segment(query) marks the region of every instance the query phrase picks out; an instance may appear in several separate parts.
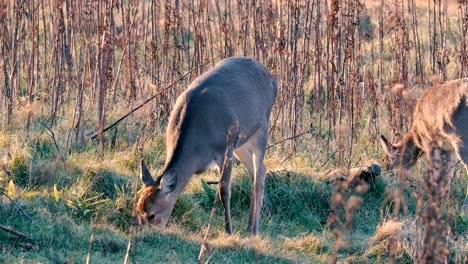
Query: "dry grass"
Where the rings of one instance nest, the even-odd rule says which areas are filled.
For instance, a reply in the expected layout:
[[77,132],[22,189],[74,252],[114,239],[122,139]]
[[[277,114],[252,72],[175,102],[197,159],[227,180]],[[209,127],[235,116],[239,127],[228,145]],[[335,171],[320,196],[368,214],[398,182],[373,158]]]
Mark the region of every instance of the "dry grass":
[[393,236],[396,237],[400,236],[401,233],[403,229],[403,223],[393,220],[389,220],[377,226],[375,234],[373,236],[370,241],[371,244],[376,244],[388,239],[388,238]]

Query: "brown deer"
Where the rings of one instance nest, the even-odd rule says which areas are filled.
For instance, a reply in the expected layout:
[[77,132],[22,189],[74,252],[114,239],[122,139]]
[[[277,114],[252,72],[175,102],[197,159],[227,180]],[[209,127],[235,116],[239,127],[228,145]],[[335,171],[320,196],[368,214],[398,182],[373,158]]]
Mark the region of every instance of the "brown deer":
[[213,68],[193,81],[188,88],[177,99],[169,119],[166,136],[167,157],[162,173],[154,180],[142,159],[141,164],[141,178],[145,186],[137,205],[137,217],[131,222],[139,224],[146,223],[163,224],[167,222],[178,196],[185,188],[193,174],[202,173],[212,165],[217,165],[222,173],[220,181],[220,198],[224,209],[225,219],[225,229],[228,234],[232,232],[230,208],[230,187],[232,163],[232,156],[235,155],[247,168],[252,180],[253,189],[248,229],[251,234],[257,234],[259,227],[259,220],[262,206],[266,168],[263,161],[267,145],[270,113],[277,94],[277,84],[267,68],[255,60],[242,57],[236,57],[223,60]]
[[[419,157],[424,153],[430,153],[431,144],[435,144],[443,147],[451,152],[453,167],[459,160],[468,172],[468,78],[455,80],[431,87],[423,92],[416,106],[413,116],[413,123],[410,131],[397,142],[392,144],[382,135],[380,141],[383,148],[390,160],[390,167],[394,169],[399,168],[406,172],[414,165]],[[461,210],[464,214],[468,213],[468,197],[466,196]]]

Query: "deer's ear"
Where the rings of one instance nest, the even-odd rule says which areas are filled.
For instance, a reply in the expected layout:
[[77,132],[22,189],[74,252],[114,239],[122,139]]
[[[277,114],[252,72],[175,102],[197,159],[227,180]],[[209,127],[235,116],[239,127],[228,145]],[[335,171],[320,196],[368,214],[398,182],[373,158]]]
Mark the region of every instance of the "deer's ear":
[[403,135],[401,133],[397,132],[393,135],[392,140],[392,144],[395,145],[399,144],[403,139]]
[[141,159],[140,166],[140,177],[146,187],[153,185],[154,185],[155,182],[150,172],[143,159]]
[[164,174],[161,180],[161,190],[166,194],[173,192],[177,184],[177,174],[175,170],[174,169],[170,169],[165,173]]
[[379,139],[381,145],[384,151],[389,157],[393,156],[393,151],[394,147],[389,142],[382,134]]

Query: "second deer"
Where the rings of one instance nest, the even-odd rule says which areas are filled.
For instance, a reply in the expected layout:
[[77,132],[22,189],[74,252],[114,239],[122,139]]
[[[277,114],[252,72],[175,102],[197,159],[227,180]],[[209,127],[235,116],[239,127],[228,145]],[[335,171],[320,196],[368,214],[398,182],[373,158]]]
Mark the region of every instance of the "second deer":
[[[462,162],[468,172],[468,78],[449,81],[440,85],[436,85],[424,91],[417,103],[415,111],[413,115],[413,123],[410,130],[402,139],[397,142],[392,144],[382,135],[380,139],[382,147],[390,159],[392,168],[396,169],[400,168],[407,172],[416,162],[419,157],[424,153],[430,153],[431,146],[434,144],[441,146],[452,152],[452,167],[458,162]],[[463,214],[468,214],[468,198],[466,195],[461,210]]]

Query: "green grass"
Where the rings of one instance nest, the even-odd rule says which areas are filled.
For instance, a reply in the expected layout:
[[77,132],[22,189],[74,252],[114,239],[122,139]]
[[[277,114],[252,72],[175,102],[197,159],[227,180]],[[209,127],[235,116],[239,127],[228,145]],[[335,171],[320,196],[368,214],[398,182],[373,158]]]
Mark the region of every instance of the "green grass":
[[[94,240],[91,250],[91,263],[122,263],[125,255],[134,192],[132,187],[137,178],[137,156],[134,152],[110,151],[101,160],[92,148],[69,153],[65,161],[61,161],[47,141],[25,142],[26,147],[14,154],[8,168],[12,176],[1,174],[0,184],[23,208],[34,220],[34,225],[11,203],[3,197],[0,203],[0,223],[31,236],[32,242],[21,240],[0,230],[1,262],[16,263],[85,262],[90,238],[94,231]],[[208,242],[214,251],[209,261],[213,263],[292,263],[299,262],[326,263],[334,249],[334,226],[327,225],[332,202],[333,184],[319,172],[308,173],[306,167],[318,158],[299,154],[282,167],[275,163],[277,154],[270,153],[266,160],[272,170],[266,180],[264,205],[259,236],[250,237],[246,231],[250,202],[251,186],[250,177],[243,165],[237,164],[233,171],[232,195],[231,202],[234,234],[230,236],[224,234],[222,210],[219,205]],[[167,228],[145,227],[134,234],[131,258],[140,263],[168,262],[173,263],[195,263],[207,227],[215,189],[202,183],[206,180],[219,178],[215,172],[209,172],[199,176],[194,176],[185,193],[179,197]],[[387,262],[387,238],[380,234],[392,211],[393,203],[387,200],[387,190],[397,187],[397,179],[390,175],[383,175],[371,184],[367,192],[361,193],[351,188],[345,191],[345,197],[358,196],[363,201],[352,217],[354,223],[344,236],[347,245],[338,252],[339,259],[351,263],[372,263]],[[423,193],[421,182],[409,183],[404,192],[408,207],[408,215],[401,213],[398,223],[404,223],[401,232],[413,235],[419,227],[415,220],[416,201],[413,193]],[[458,215],[451,223],[453,247],[452,259],[459,258],[466,240],[467,222]],[[152,168],[158,168],[165,157],[160,137],[151,141],[143,150]],[[467,184],[466,177],[459,177],[452,182],[450,202],[455,209],[462,202]],[[408,247],[402,248],[397,256],[399,263],[412,263],[411,242]],[[32,166],[33,179],[49,178],[28,183],[29,173],[27,165],[32,161],[38,165]]]

